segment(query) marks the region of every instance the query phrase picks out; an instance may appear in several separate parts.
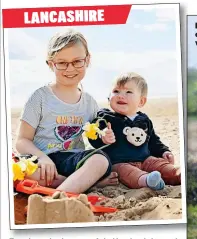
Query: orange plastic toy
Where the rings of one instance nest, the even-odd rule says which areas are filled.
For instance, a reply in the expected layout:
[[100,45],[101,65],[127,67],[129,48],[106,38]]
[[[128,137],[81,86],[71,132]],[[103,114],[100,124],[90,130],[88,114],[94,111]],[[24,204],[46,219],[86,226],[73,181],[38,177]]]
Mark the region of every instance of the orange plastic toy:
[[[45,195],[51,196],[58,190],[46,187],[40,186],[37,181],[26,179],[22,181],[19,181],[16,185],[15,183],[15,188],[17,192],[20,192],[28,194],[32,194],[37,193]],[[99,206],[95,206],[96,203],[101,201],[106,198],[104,197],[103,197],[91,195],[92,196],[88,196],[88,201],[90,202],[91,210],[95,213],[105,213],[116,212],[117,210],[116,208]],[[70,193],[66,192],[65,194],[69,197],[77,197],[80,195],[78,194]]]

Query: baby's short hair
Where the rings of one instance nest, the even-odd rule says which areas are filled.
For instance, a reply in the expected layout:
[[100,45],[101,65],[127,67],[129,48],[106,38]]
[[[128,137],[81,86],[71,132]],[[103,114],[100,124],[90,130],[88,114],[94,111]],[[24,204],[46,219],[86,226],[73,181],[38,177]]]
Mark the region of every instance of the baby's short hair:
[[122,87],[128,82],[134,82],[138,88],[141,92],[141,96],[145,96],[146,98],[148,91],[148,86],[146,81],[143,77],[138,74],[133,72],[129,72],[129,73],[124,74],[116,78],[115,82],[114,82],[118,87]]

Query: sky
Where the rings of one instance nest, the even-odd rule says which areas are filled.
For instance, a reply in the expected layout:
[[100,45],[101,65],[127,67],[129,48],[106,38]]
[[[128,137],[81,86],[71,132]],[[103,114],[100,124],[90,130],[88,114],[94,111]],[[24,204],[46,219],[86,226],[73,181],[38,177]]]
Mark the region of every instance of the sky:
[[195,28],[195,24],[197,24],[197,16],[188,16],[188,37],[187,41],[188,47],[188,66],[191,67],[196,67],[197,69],[197,44],[194,42],[197,41],[197,28]]
[[[178,62],[177,57],[181,55],[176,43],[178,38],[176,32],[176,28],[180,26],[173,5],[164,5],[158,8],[157,5],[144,5],[140,7],[133,5],[125,25],[87,26],[73,27],[77,30],[84,34],[88,42],[90,52],[92,57],[90,66],[85,77],[82,82],[84,90],[91,94],[98,102],[105,102],[110,91],[111,83],[115,77],[124,72],[133,71],[141,75],[147,80],[149,88],[149,98],[156,97],[177,96],[178,89],[177,84],[180,77],[177,70]],[[49,69],[45,62],[46,56],[46,50],[49,39],[57,32],[64,30],[69,27],[47,27],[43,28],[30,28],[8,29],[9,69],[9,79],[11,98],[11,107],[22,107],[27,98],[38,88],[54,80],[54,74]]]

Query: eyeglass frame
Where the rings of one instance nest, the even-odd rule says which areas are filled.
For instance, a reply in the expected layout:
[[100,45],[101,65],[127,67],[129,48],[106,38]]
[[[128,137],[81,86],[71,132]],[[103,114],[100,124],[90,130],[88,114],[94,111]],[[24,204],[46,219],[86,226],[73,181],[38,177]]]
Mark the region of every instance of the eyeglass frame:
[[[70,63],[75,69],[79,69],[85,66],[86,61],[87,57],[87,56],[86,54],[85,58],[81,59],[73,60],[75,61],[70,62],[63,62],[67,64],[67,67],[65,69],[58,69],[56,65],[59,63],[56,63],[52,61],[51,61],[53,65],[54,65],[56,69],[61,71],[62,70],[62,71],[67,70],[67,69],[69,66]],[[84,64],[83,62],[83,66],[79,67],[75,67],[74,64],[74,62],[78,60],[83,60]]]

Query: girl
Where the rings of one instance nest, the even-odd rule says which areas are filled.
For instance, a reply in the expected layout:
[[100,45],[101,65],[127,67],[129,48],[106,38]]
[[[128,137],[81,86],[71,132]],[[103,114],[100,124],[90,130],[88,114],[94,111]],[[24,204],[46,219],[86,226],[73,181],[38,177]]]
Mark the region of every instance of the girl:
[[85,123],[92,120],[96,115],[98,108],[97,104],[93,98],[88,94],[79,89],[78,85],[84,77],[90,61],[90,55],[86,41],[84,37],[81,33],[70,30],[67,32],[57,34],[50,40],[48,48],[48,53],[46,62],[55,75],[55,82],[36,90],[29,99],[25,105],[22,115],[16,145],[17,151],[21,154],[30,154],[38,156],[38,169],[30,178],[38,181],[40,185],[55,187],[59,190],[76,193],[81,193],[85,191],[101,179],[100,186],[104,186],[107,184],[117,184],[117,174],[111,174],[111,164],[107,156],[100,150],[87,159],[85,163],[76,171],[76,167],[83,157],[88,154],[92,150],[85,150],[84,143],[82,137],[82,128]]

